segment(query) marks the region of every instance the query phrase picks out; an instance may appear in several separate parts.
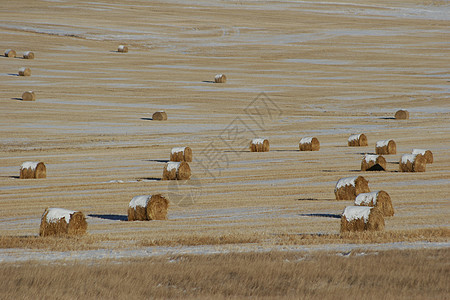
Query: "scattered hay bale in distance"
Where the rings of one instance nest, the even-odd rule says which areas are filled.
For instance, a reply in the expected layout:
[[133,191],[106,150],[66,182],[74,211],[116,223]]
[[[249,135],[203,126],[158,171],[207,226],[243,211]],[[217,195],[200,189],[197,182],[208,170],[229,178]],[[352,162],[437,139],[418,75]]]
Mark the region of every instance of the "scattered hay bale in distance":
[[153,120],[164,121],[162,120],[167,120],[167,116],[166,112],[162,111],[158,111],[154,113],[153,113],[152,118]]
[[301,139],[299,143],[299,150],[302,151],[319,151],[320,147],[320,145],[319,140],[315,137],[305,137]]
[[368,181],[364,177],[360,176],[356,176],[354,177],[348,177],[339,179],[336,184],[334,192],[335,192],[336,200],[355,200],[357,195],[361,193],[366,193],[371,192],[368,185]]
[[20,173],[20,179],[35,179],[46,178],[46,167],[44,163],[42,162],[25,162],[21,164]]
[[168,200],[160,194],[156,194],[154,195],[145,195],[137,196],[133,197],[129,204],[128,211],[128,221],[133,221],[138,220],[142,221],[149,220],[167,220],[167,212],[169,204]]
[[398,110],[395,114],[395,119],[409,119],[409,112],[405,110]]
[[351,135],[348,139],[348,146],[356,147],[361,146],[368,146],[368,142],[367,138],[365,134],[361,133],[362,134],[355,134]]
[[5,50],[4,56],[6,57],[15,58],[16,56],[16,51],[12,49],[9,49]]
[[376,154],[383,155],[397,154],[396,153],[396,144],[394,140],[390,139],[389,140],[385,140],[377,141],[375,149]]
[[361,162],[361,171],[385,171],[386,169],[386,161],[384,157],[380,155],[377,155],[365,154]]
[[165,180],[186,180],[190,179],[191,174],[191,170],[189,164],[186,162],[168,162],[165,166],[163,170],[163,174],[162,179]]
[[412,154],[421,154],[425,159],[427,164],[429,164],[433,163],[433,154],[430,150],[420,149],[413,149],[412,152]]
[[127,53],[128,51],[128,47],[124,45],[119,45],[118,48],[118,52],[123,53]]
[[25,91],[22,95],[22,100],[25,101],[35,101],[36,97],[34,91]]
[[391,199],[388,193],[384,191],[380,190],[381,191],[377,191],[368,193],[362,193],[357,196],[354,202],[355,206],[364,206],[377,207],[380,211],[384,217],[394,216],[394,211]]
[[26,51],[25,53],[24,51],[23,58],[26,59],[34,59],[35,57],[34,53],[31,51]]
[[217,83],[226,83],[227,79],[227,78],[225,74],[217,74],[216,76],[215,74],[214,82]]
[[269,152],[270,145],[268,140],[263,138],[254,138],[256,139],[252,139],[250,143],[250,151],[253,152]]
[[19,69],[18,75],[21,76],[31,76],[31,72],[30,68],[24,67],[23,67]]
[[171,149],[170,161],[177,162],[182,162],[180,161],[188,162],[192,162],[192,151],[190,147],[175,147]]
[[379,209],[375,207],[361,206],[349,206],[344,209],[341,218],[341,227],[340,232],[343,233],[347,232],[368,231],[379,231],[384,230],[385,224],[383,216]]
[[399,162],[399,168],[400,172],[425,172],[426,168],[426,161],[425,157],[421,154],[403,154]]
[[87,228],[87,224],[85,216],[82,212],[69,210],[61,208],[47,208],[44,212],[41,219],[40,230],[39,232],[40,236],[61,235],[82,235],[86,233]]

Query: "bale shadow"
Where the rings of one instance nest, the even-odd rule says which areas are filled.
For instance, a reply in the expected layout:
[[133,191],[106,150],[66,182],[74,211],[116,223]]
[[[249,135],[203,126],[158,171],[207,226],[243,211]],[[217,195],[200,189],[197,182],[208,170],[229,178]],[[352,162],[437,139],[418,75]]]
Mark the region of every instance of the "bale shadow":
[[378,155],[375,153],[371,153],[363,152],[361,152],[356,154],[365,155],[367,154],[368,155]]
[[397,118],[393,117],[382,117],[378,119],[389,120],[394,120]]
[[139,118],[142,120],[151,121],[154,119],[152,118]]
[[20,179],[20,176],[0,176],[0,178],[7,178],[16,179]]
[[339,218],[340,220],[341,216],[340,214],[334,214],[318,213],[312,213],[310,214],[299,214],[299,216],[317,217],[321,217],[334,218]]
[[20,76],[17,74],[9,73],[6,75],[13,76]]
[[139,180],[143,181],[141,180],[152,181],[159,181],[163,180],[161,178],[151,177],[142,177],[144,178],[139,178],[136,180],[141,181]]
[[366,171],[386,171],[381,165],[377,164],[375,164],[375,165],[367,169]]
[[143,160],[145,161],[156,162],[163,163],[167,163],[170,161],[168,160],[163,160],[153,159],[151,160]]
[[216,83],[213,81],[207,80],[209,81],[201,81],[204,83]]
[[90,214],[87,216],[91,217],[103,219],[117,221],[128,221],[128,216],[124,215],[106,214]]
[[23,98],[22,98],[14,97],[16,98],[11,98],[11,100],[23,101]]

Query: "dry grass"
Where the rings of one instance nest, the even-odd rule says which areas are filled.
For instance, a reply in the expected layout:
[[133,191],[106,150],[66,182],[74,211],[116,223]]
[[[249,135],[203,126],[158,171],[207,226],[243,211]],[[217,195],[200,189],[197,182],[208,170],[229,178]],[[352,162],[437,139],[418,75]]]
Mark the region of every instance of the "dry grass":
[[187,235],[176,239],[168,238],[162,238],[156,239],[144,240],[139,244],[144,247],[155,246],[187,246],[210,245],[238,244],[251,243],[257,243],[262,241],[262,238],[260,236],[241,234],[223,234],[215,236],[195,234],[193,235]]
[[175,298],[285,298],[308,299],[341,299],[345,298],[378,299],[444,299],[450,294],[448,279],[450,275],[449,252],[448,248],[438,250],[413,250],[377,252],[325,253],[308,254],[287,252],[224,254],[200,256],[191,255],[125,260],[95,264],[83,264],[45,265],[37,263],[16,264],[4,263],[0,269],[0,289],[5,299],[34,299],[38,298],[69,299],[79,298],[86,299]]

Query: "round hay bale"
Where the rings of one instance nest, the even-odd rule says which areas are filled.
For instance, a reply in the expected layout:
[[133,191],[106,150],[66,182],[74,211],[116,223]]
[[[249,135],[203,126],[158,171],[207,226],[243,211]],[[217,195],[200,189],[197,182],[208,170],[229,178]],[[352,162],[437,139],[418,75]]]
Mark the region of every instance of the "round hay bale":
[[363,134],[357,134],[351,135],[348,139],[348,146],[354,147],[363,146],[368,146],[368,141],[366,135],[362,133]]
[[370,231],[379,231],[384,230],[385,224],[383,216],[379,209],[375,207],[359,206],[347,206],[341,216],[341,227],[340,232],[343,233],[347,232]]
[[35,57],[34,53],[31,51],[26,51],[28,52],[24,52],[23,57],[25,59],[34,59]]
[[261,138],[254,138],[250,143],[250,151],[253,152],[269,152],[270,148],[269,142],[267,139]]
[[354,202],[355,206],[364,206],[377,207],[380,211],[384,217],[394,216],[394,211],[391,199],[387,192],[380,190],[382,191],[378,191],[367,193],[362,193],[357,196]]
[[302,151],[319,151],[320,147],[320,145],[319,140],[315,137],[305,137],[301,139],[299,143],[299,150]]
[[425,172],[426,168],[426,160],[424,156],[420,154],[403,154],[399,162],[399,168],[400,172]]
[[374,155],[366,154],[363,158],[361,162],[361,171],[385,171],[386,169],[386,160],[383,156],[379,155]]
[[357,195],[361,193],[366,193],[371,192],[368,185],[368,181],[364,177],[360,176],[356,176],[354,177],[348,177],[339,179],[336,184],[334,192],[335,192],[336,200],[355,200]]
[[167,120],[167,116],[166,112],[162,111],[158,111],[156,112],[152,115],[152,119],[155,120],[156,120],[160,121]]
[[162,179],[165,180],[186,180],[190,179],[191,174],[191,170],[189,164],[186,162],[168,162],[165,166],[163,170],[163,174]]
[[409,119],[409,112],[405,110],[398,110],[395,114],[395,119]]
[[375,149],[376,154],[383,155],[384,155],[396,154],[396,144],[394,140],[390,139],[391,140],[385,140],[377,141]]
[[32,91],[25,91],[22,95],[22,100],[25,101],[35,101],[36,97],[35,98],[35,93]]
[[14,58],[16,57],[16,51],[12,49],[7,49],[4,54],[5,57],[9,57]]
[[31,72],[30,68],[24,67],[23,67],[19,69],[18,75],[21,76],[31,76]]
[[128,51],[128,47],[124,45],[119,45],[118,50],[118,52],[123,53],[127,53]]
[[86,219],[83,213],[75,211],[59,208],[46,208],[42,216],[41,221],[39,234],[40,236],[63,235],[82,235],[86,233],[87,229],[87,224]]
[[188,162],[192,162],[192,151],[190,147],[175,147],[171,149],[170,161],[179,162],[183,161]]
[[44,163],[42,162],[23,162],[20,169],[20,174],[19,178],[22,179],[35,179],[46,178],[46,167]]
[[214,82],[217,83],[226,83],[227,79],[226,75],[222,74],[217,74],[216,76],[215,74]]
[[430,150],[420,149],[413,149],[412,152],[412,154],[419,154],[423,155],[425,159],[427,164],[429,164],[433,163],[433,154]]
[[133,221],[138,220],[142,221],[149,220],[167,220],[167,212],[169,204],[168,200],[160,194],[155,195],[145,195],[137,196],[133,197],[129,204],[128,211],[128,221]]

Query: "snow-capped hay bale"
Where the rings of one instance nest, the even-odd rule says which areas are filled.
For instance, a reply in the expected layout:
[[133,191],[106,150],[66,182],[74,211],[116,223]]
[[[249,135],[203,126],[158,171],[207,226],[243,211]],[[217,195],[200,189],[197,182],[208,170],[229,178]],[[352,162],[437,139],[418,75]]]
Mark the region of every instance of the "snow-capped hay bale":
[[82,235],[86,233],[87,228],[87,224],[85,216],[82,212],[74,211],[69,210],[60,208],[47,208],[44,212],[41,219],[40,230],[39,232],[40,236],[61,235]]
[[347,206],[341,216],[341,227],[340,232],[342,233],[346,232],[367,231],[379,231],[384,230],[385,224],[383,216],[379,209],[375,207],[359,206]]
[[378,191],[367,193],[362,193],[357,196],[354,202],[355,206],[364,206],[377,207],[380,211],[384,217],[394,216],[394,211],[391,199],[387,192],[380,190],[382,191]]
[[129,204],[128,211],[128,221],[133,221],[138,220],[142,221],[149,220],[167,220],[167,212],[169,204],[168,200],[160,194],[155,195],[147,195],[137,196],[133,197]]
[[395,119],[409,119],[409,112],[405,110],[398,110],[395,114]]
[[420,154],[403,154],[399,162],[399,168],[400,172],[425,172],[426,168],[426,160],[424,156]]
[[31,72],[30,68],[24,67],[23,67],[19,69],[18,75],[21,76],[31,76]]
[[35,101],[36,99],[36,97],[34,91],[25,91],[22,95],[22,100],[25,101]]
[[4,54],[5,57],[9,57],[14,58],[16,57],[16,51],[12,49],[7,49]]
[[302,151],[319,151],[320,147],[320,145],[319,140],[315,137],[305,137],[301,139],[299,143],[299,150]]
[[162,111],[158,111],[154,113],[153,113],[152,118],[153,120],[164,121],[162,120],[167,120],[167,116],[166,112]]
[[124,45],[119,45],[118,48],[118,52],[123,53],[127,53],[128,51],[128,47]]
[[189,164],[186,162],[168,162],[165,166],[163,170],[163,173],[162,180],[187,180],[190,178],[191,174],[191,170]]
[[250,143],[250,151],[253,152],[269,152],[270,145],[268,140],[263,138],[254,138]]
[[24,52],[23,57],[25,59],[34,59],[34,57],[35,57],[33,52],[31,51],[26,51],[28,52]]
[[226,83],[227,79],[227,78],[225,74],[217,74],[216,76],[215,74],[214,82],[217,83]]
[[192,162],[192,149],[189,147],[175,147],[171,149],[170,161],[177,162],[185,161],[186,162]]
[[46,167],[44,163],[42,162],[25,162],[21,164],[20,173],[20,179],[35,179],[46,178]]
[[368,185],[368,181],[364,177],[360,176],[356,176],[354,177],[348,177],[339,179],[336,184],[334,192],[335,192],[336,200],[355,200],[356,196],[361,193],[366,193],[371,192]]
[[384,157],[380,155],[376,155],[366,154],[363,158],[361,162],[361,171],[385,171],[386,169],[386,161]]
[[353,134],[355,135],[351,135],[348,139],[348,146],[356,147],[359,146],[368,146],[368,142],[367,138],[365,134]]
[[433,154],[430,150],[420,149],[413,149],[412,152],[412,154],[421,154],[425,159],[427,164],[429,164],[433,163]]
[[390,139],[391,140],[385,140],[377,141],[375,149],[376,154],[383,155],[384,155],[396,154],[396,144],[394,140]]

